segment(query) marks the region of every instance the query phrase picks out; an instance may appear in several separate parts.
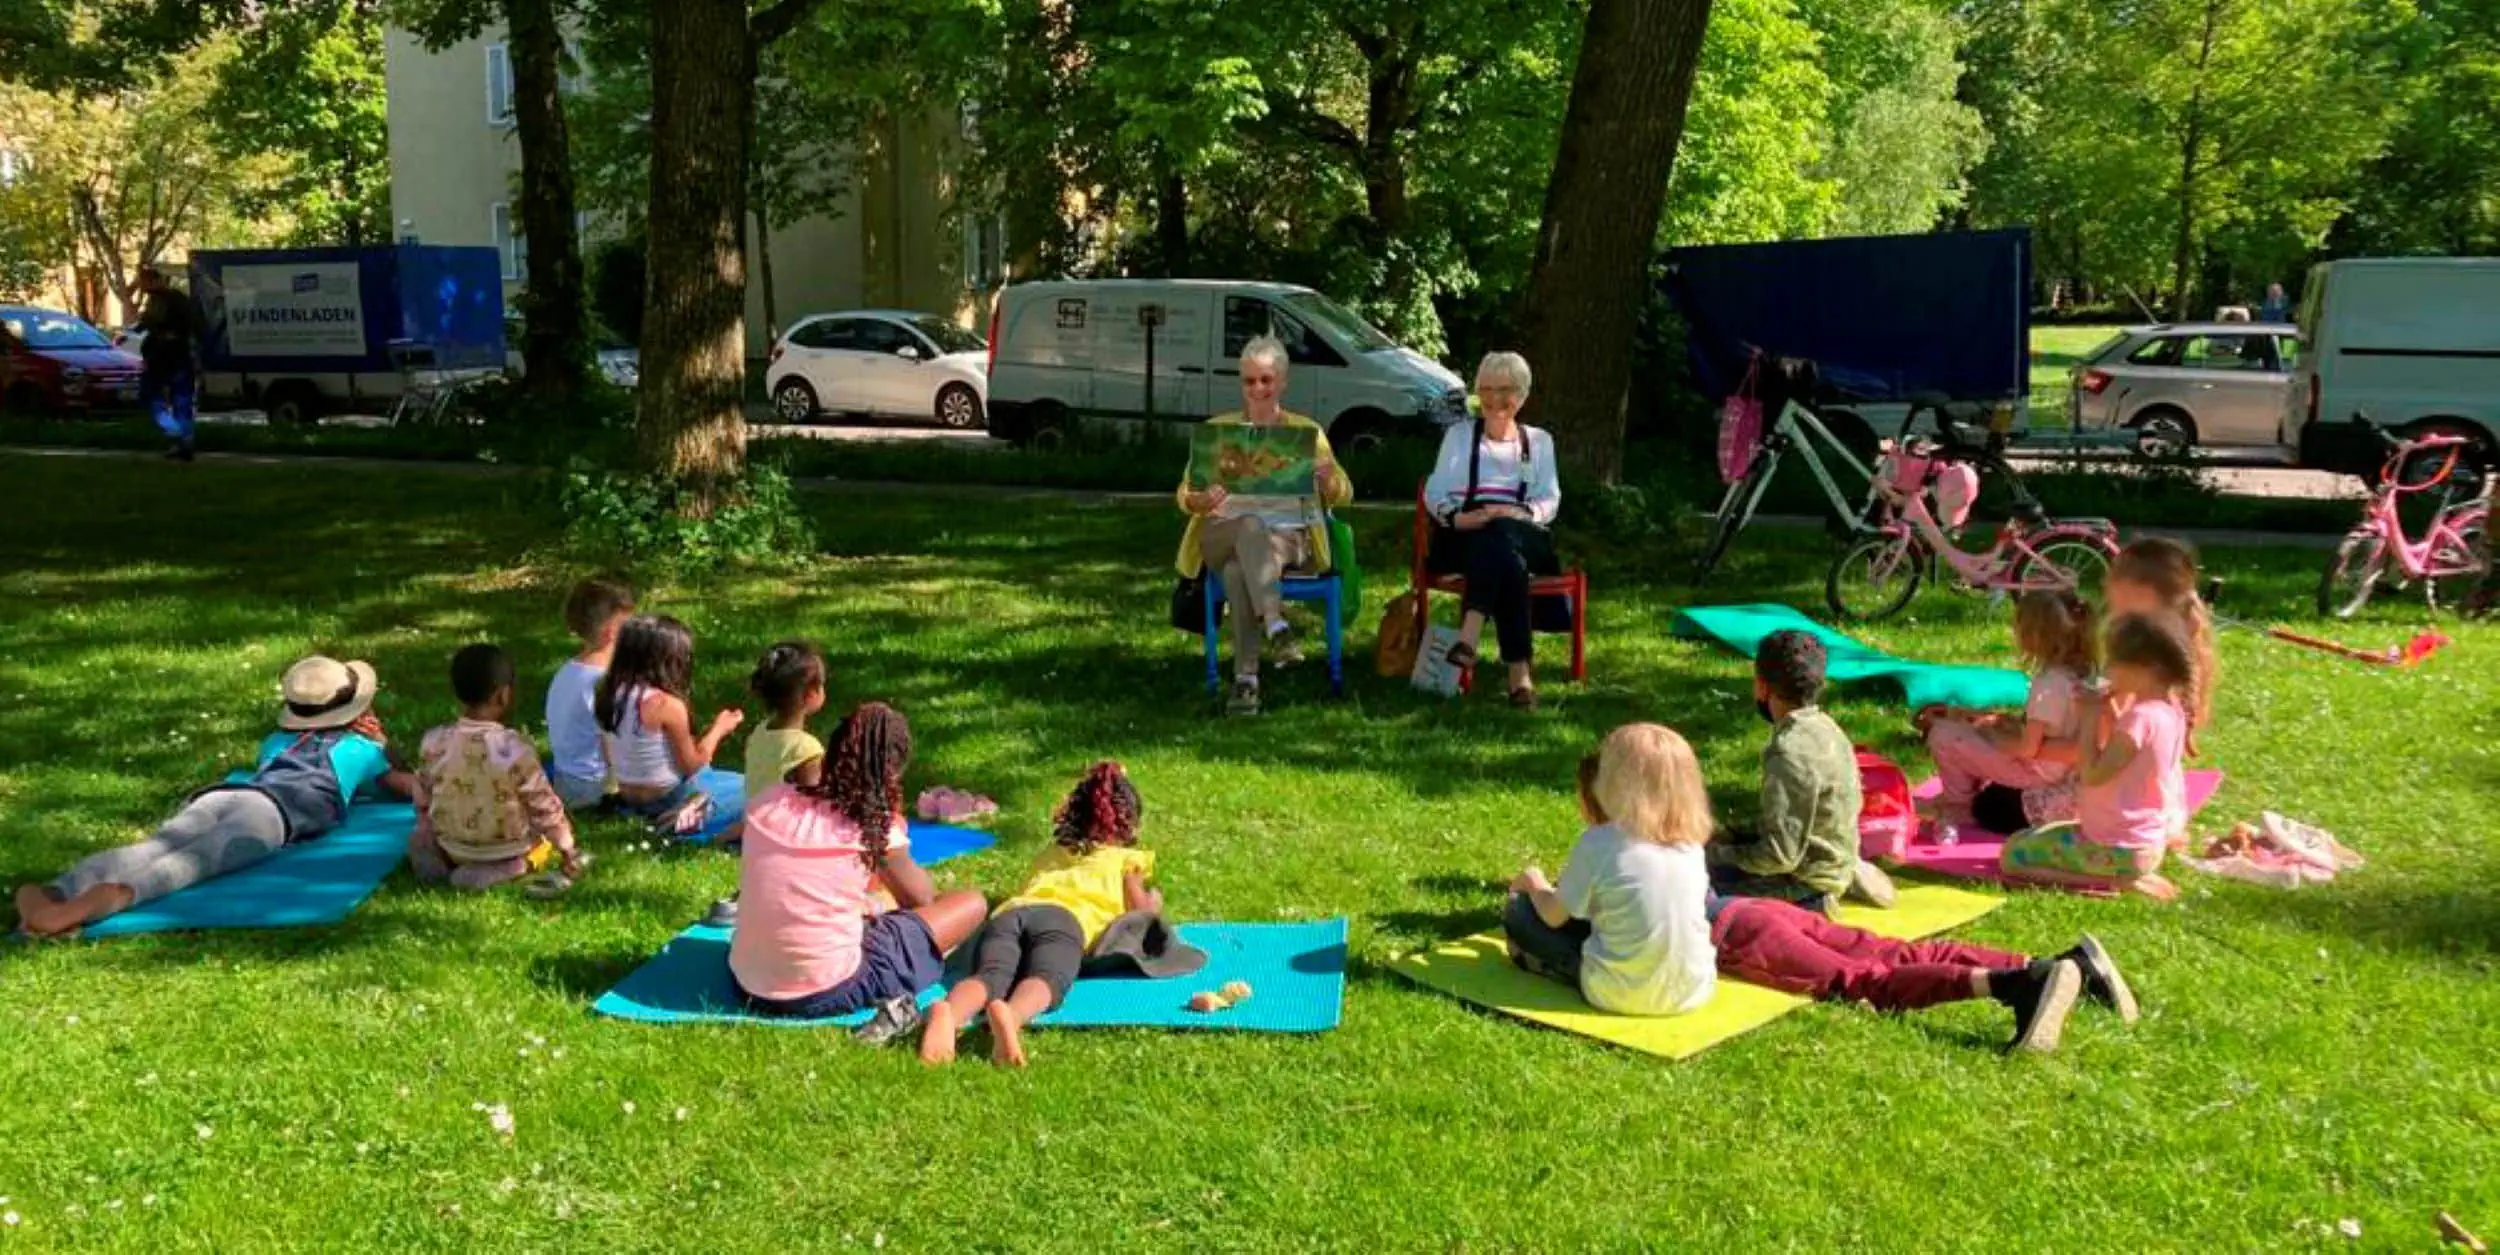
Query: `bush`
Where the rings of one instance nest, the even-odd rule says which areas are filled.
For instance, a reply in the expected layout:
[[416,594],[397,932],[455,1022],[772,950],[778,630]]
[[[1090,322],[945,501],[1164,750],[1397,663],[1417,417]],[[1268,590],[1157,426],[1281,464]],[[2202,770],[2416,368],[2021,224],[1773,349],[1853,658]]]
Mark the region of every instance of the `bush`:
[[701,516],[689,510],[680,486],[659,476],[616,473],[578,459],[568,470],[559,499],[569,547],[591,562],[627,564],[644,569],[711,569],[726,565],[770,564],[803,558],[815,552],[813,530],[797,503],[789,477],[773,467],[752,467],[715,510]]

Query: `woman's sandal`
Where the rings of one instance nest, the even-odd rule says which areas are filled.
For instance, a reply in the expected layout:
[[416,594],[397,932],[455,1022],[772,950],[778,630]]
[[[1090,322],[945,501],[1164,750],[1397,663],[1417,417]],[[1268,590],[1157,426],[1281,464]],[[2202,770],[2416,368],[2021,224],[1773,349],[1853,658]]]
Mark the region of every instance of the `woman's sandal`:
[[1538,701],[1536,688],[1530,686],[1522,686],[1509,690],[1509,703],[1513,708],[1529,711],[1537,709]]
[[1454,644],[1446,651],[1445,659],[1453,667],[1463,671],[1472,669],[1477,662],[1479,657],[1477,648],[1461,640]]

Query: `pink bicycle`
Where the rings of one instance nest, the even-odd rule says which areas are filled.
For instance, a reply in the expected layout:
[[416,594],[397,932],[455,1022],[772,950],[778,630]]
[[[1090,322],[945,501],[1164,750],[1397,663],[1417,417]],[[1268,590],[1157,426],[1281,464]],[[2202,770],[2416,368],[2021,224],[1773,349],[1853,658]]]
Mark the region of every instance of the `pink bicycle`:
[[[2093,597],[2118,551],[2115,525],[2106,519],[2052,518],[2001,458],[1954,443],[1910,435],[1896,448],[1888,441],[1878,458],[1870,508],[1857,538],[1836,557],[1826,577],[1826,601],[1836,616],[1865,621],[1880,620],[1906,608],[1933,566],[1949,567],[1955,585],[1967,591],[2003,596],[2038,590],[2069,591]],[[1986,550],[1971,554],[1960,549],[1947,527],[1959,528],[1975,495],[1980,465],[2000,472],[2015,494],[2012,512]],[[1933,498],[1949,517],[1941,522],[1928,503]]]
[[[2469,439],[2444,434],[2399,439],[2379,430],[2358,414],[2355,420],[2371,427],[2391,450],[2359,524],[2343,539],[2321,579],[2317,600],[2320,615],[2347,620],[2365,606],[2382,580],[2390,579],[2399,590],[2419,581],[2432,609],[2462,607],[2491,564],[2485,534],[2491,509],[2483,477],[2465,461]],[[2444,494],[2421,540],[2409,536],[2399,508],[2401,499],[2437,489]]]

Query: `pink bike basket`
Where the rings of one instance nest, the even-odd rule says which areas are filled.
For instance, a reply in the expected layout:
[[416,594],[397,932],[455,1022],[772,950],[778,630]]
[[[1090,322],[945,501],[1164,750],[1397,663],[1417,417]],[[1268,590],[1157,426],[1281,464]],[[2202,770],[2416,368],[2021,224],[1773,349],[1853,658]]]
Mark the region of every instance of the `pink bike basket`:
[[1724,400],[1720,413],[1717,452],[1718,465],[1724,482],[1732,485],[1746,477],[1756,453],[1762,425],[1762,408],[1756,392],[1760,360],[1757,354],[1749,364],[1746,376],[1739,389]]
[[1861,746],[1856,748],[1856,759],[1861,778],[1863,800],[1859,821],[1860,857],[1878,861],[1896,860],[1903,857],[1919,826],[1909,779],[1900,766],[1878,752]]

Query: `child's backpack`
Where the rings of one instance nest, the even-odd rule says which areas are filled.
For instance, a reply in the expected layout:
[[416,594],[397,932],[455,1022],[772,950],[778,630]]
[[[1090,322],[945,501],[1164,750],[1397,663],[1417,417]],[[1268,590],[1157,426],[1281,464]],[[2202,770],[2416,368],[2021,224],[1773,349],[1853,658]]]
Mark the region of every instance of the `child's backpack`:
[[1862,786],[1862,807],[1859,821],[1860,857],[1881,862],[1903,858],[1919,824],[1906,771],[1878,752],[1862,746],[1856,748],[1856,758]]

